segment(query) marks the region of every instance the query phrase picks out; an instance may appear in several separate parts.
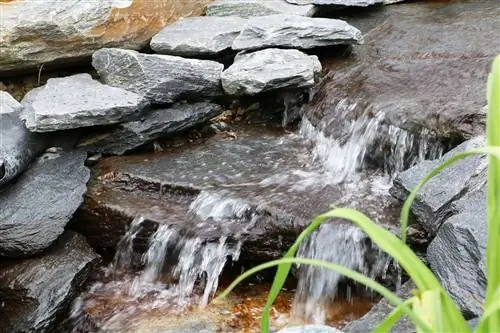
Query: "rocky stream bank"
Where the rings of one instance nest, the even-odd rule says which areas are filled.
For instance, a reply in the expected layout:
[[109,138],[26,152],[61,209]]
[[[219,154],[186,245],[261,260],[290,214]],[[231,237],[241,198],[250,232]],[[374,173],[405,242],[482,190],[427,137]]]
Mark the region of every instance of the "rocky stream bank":
[[[397,232],[401,203],[422,176],[441,160],[467,148],[484,144],[486,77],[492,58],[500,52],[496,28],[500,22],[500,5],[494,0],[457,1],[243,0],[194,1],[180,6],[176,1],[103,1],[95,4],[76,0],[61,4],[50,0],[43,6],[20,1],[1,2],[0,101],[0,332],[255,332],[272,272],[256,276],[223,303],[209,303],[215,294],[242,270],[264,261],[279,258],[314,216],[334,205],[359,209],[388,229]],[[409,242],[427,262],[469,320],[480,315],[485,286],[486,208],[485,204],[486,158],[480,156],[459,162],[428,183],[413,206]],[[392,309],[386,301],[332,272],[302,267],[296,270],[273,310],[272,329],[283,333],[367,332]],[[298,255],[334,261],[368,275],[407,296],[413,287],[398,267],[359,230],[344,221],[329,221],[301,247]],[[26,71],[38,81],[26,93],[18,88]],[[393,332],[413,332],[410,322],[403,320]],[[72,74],[60,76],[68,65]]]

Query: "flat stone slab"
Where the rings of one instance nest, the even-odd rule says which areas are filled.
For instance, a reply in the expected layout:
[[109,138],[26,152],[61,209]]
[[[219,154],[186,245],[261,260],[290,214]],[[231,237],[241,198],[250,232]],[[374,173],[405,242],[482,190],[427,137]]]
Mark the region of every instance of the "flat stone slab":
[[100,125],[107,125],[122,122],[139,116],[141,111],[147,107],[148,103],[142,96],[123,89],[105,85],[95,80],[88,74],[79,74],[62,78],[49,79],[46,85],[28,92],[21,102],[24,108],[20,116],[25,122],[28,129],[35,132],[46,132],[79,128]]
[[48,251],[41,256],[23,260],[8,260],[2,259],[2,265],[0,269],[0,297],[2,301],[0,305],[0,331],[5,332],[35,332],[46,333],[58,331],[56,326],[62,318],[68,318],[70,305],[79,290],[84,284],[92,270],[96,267],[99,261],[99,257],[86,242],[84,237],[71,232],[66,232]]
[[92,64],[99,74],[102,80],[107,84],[125,89],[143,95],[152,103],[163,104],[185,99],[191,100],[196,99],[200,100],[219,96],[223,94],[221,87],[221,73],[223,69],[223,64],[214,61],[191,59],[187,59],[175,56],[142,54],[135,51],[120,49],[101,49],[93,54]]
[[312,5],[304,5],[302,6],[291,4],[284,0],[217,0],[207,5],[205,14],[208,16],[236,16],[246,18],[254,16],[262,16],[274,14],[290,14],[304,16],[313,16],[316,11],[315,7]]
[[239,35],[242,28],[247,23],[246,19],[231,16],[227,17],[206,16],[186,18],[171,25],[168,25],[152,38],[150,45],[155,52],[162,54],[190,57],[214,57],[230,49],[235,38]]
[[164,136],[182,131],[205,121],[220,114],[223,110],[219,105],[205,102],[190,104],[178,104],[166,109],[155,109],[145,114],[141,120],[119,124],[116,128],[108,132],[88,136],[80,142],[79,147],[93,153],[100,153],[110,155],[120,155]]
[[222,73],[222,85],[226,93],[232,95],[253,95],[270,90],[287,89],[294,90],[299,89],[310,88],[319,80],[319,76],[321,72],[321,64],[316,56],[309,56],[297,50],[269,49],[249,53],[242,53],[237,55],[232,65]]
[[325,6],[360,7],[366,7],[378,4],[384,3],[384,0],[285,0],[289,3],[299,5],[312,5]]
[[312,18],[286,14],[277,14],[273,15],[251,18],[234,41],[232,48],[236,50],[251,50],[276,47],[277,48],[285,48],[308,49],[327,46],[355,44],[362,42],[362,34],[359,30],[342,20],[321,18]]
[[25,172],[13,183],[0,191],[0,255],[10,257],[24,257],[38,254],[50,246],[64,231],[66,225],[83,201],[83,196],[86,191],[86,184],[89,178],[90,172],[84,165],[87,153],[80,151],[71,151],[65,152],[57,151],[43,155]]

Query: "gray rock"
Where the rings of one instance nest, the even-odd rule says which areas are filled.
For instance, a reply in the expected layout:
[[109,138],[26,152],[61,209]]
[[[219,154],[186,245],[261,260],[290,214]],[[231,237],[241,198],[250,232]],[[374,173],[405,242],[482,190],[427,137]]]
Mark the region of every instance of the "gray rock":
[[267,16],[257,17],[249,19],[240,34],[234,41],[232,48],[236,50],[252,50],[273,47],[286,48],[309,49],[319,47],[348,44],[356,44],[362,42],[362,34],[359,30],[342,20],[321,18],[312,18],[286,14],[276,14]]
[[312,5],[306,5],[300,6],[288,3],[284,0],[217,0],[206,6],[206,16],[237,16],[245,18],[256,16],[262,16],[274,14],[291,14],[303,16],[313,16],[317,9]]
[[55,326],[59,320],[66,317],[71,303],[76,293],[86,281],[91,270],[95,268],[99,260],[98,256],[86,242],[84,237],[71,232],[66,232],[43,256],[22,260],[3,261],[0,270],[0,312],[0,331],[16,333],[44,333],[55,332]]
[[120,155],[128,151],[166,135],[182,131],[216,116],[222,112],[222,108],[218,105],[211,103],[202,102],[193,104],[183,104],[175,105],[167,109],[162,109],[152,110],[148,113],[140,120],[121,124],[111,131],[103,134],[93,135],[84,139],[79,146],[93,153]]
[[321,69],[321,64],[316,56],[309,56],[297,50],[266,49],[260,51],[238,54],[235,59],[233,64],[222,73],[222,85],[226,93],[233,95],[252,95],[266,91],[280,89],[289,89],[310,88],[317,82]]
[[285,0],[289,3],[299,5],[309,5],[334,6],[360,7],[365,7],[373,5],[380,4],[384,3],[384,0]]
[[36,132],[47,132],[99,125],[107,125],[122,122],[139,116],[141,111],[147,107],[148,103],[142,96],[122,89],[105,85],[95,80],[88,74],[79,74],[61,78],[49,79],[46,85],[28,92],[21,102],[24,107],[21,116],[29,130]]
[[469,326],[472,330],[476,329],[476,328],[480,321],[480,318],[478,317],[471,319],[467,322]]
[[166,27],[152,38],[150,45],[153,50],[158,53],[172,55],[191,57],[204,56],[216,56],[229,49],[245,24],[248,20],[238,17],[229,17],[203,16],[186,18]]
[[[440,226],[446,219],[456,211],[455,201],[468,191],[475,189],[483,185],[486,180],[486,171],[487,161],[486,156],[476,155],[457,162],[452,166],[445,169],[428,182],[420,191],[412,207],[412,212],[416,218],[417,222],[423,226],[431,235],[435,235]],[[484,146],[484,137],[479,137],[465,142],[446,154],[440,160],[425,161],[401,173],[394,181],[394,186],[390,189],[390,193],[395,197],[401,200],[405,200],[411,191],[423,177],[427,175],[431,170],[455,154],[461,152],[477,147]]]
[[[390,313],[395,307],[385,299],[380,300],[369,312],[359,319],[352,321],[343,328],[343,332],[348,333],[361,333],[370,332],[376,328]],[[400,320],[393,328],[390,332],[395,333],[411,333],[416,332],[414,325],[409,319],[405,317]],[[411,295],[411,291],[416,288],[412,281],[408,281],[402,285],[401,289],[396,293],[400,298],[404,300],[408,299]]]
[[335,328],[323,325],[304,325],[306,326],[292,327],[285,328],[277,332],[278,333],[340,333],[344,332]]
[[23,257],[40,253],[52,244],[64,231],[65,226],[82,202],[90,172],[84,165],[86,154],[80,151],[71,151],[69,152],[57,152],[44,154],[14,183],[0,191],[0,255],[11,257]]
[[45,139],[39,135],[30,132],[23,123],[20,118],[20,111],[23,107],[19,103],[6,92],[0,92],[0,188],[11,181],[26,169],[36,156],[42,152],[45,147]]
[[215,61],[188,59],[174,56],[141,54],[135,51],[120,49],[101,49],[93,54],[92,63],[104,82],[110,85],[120,87],[143,95],[153,103],[170,103],[182,99],[200,99],[222,95],[220,79],[223,65]]
[[484,301],[487,281],[486,264],[487,224],[486,186],[483,186],[480,190],[469,192],[454,204],[455,208],[454,215],[444,222],[433,241],[429,245],[427,255],[431,268],[450,295],[455,301],[467,318],[479,317],[483,311],[482,305]]

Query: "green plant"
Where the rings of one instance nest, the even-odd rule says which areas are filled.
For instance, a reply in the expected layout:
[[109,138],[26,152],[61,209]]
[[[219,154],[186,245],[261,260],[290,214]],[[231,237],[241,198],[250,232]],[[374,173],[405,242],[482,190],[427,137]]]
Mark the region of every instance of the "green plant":
[[[283,286],[293,264],[310,264],[334,270],[378,292],[396,307],[373,332],[388,332],[403,315],[407,315],[412,321],[418,332],[471,332],[459,309],[430,270],[405,243],[410,208],[420,188],[440,171],[461,159],[476,154],[489,154],[487,206],[488,210],[487,273],[488,282],[483,314],[475,331],[476,333],[500,332],[500,56],[497,56],[493,63],[491,72],[488,79],[488,92],[487,147],[475,149],[455,155],[434,169],[413,189],[403,207],[401,214],[401,239],[371,221],[366,215],[351,209],[337,208],[315,218],[312,222],[300,235],[282,259],[273,261],[254,267],[237,278],[218,298],[223,298],[238,284],[251,275],[257,272],[274,266],[278,267],[261,319],[261,332],[269,333],[269,318],[271,307]],[[329,262],[294,257],[302,241],[322,223],[331,218],[340,218],[350,220],[359,227],[383,250],[393,257],[401,266],[415,283],[417,289],[414,296],[404,302],[393,293],[378,283],[359,273]]]

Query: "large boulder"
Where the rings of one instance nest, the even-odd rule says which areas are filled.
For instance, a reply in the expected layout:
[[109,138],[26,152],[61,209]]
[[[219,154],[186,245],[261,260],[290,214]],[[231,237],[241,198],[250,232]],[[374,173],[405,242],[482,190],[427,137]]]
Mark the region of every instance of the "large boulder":
[[270,90],[285,89],[294,90],[308,88],[312,87],[318,80],[321,72],[321,64],[316,56],[310,56],[297,50],[267,49],[250,53],[242,53],[237,55],[232,65],[222,73],[222,85],[226,93],[233,95],[253,95]]
[[80,151],[54,151],[43,155],[25,172],[13,183],[0,192],[0,255],[11,257],[22,257],[34,255],[40,253],[52,244],[64,231],[66,225],[83,201],[83,196],[86,191],[86,184],[89,178],[90,172],[84,165],[86,154]]
[[303,17],[295,15],[284,14],[268,15],[249,19],[240,34],[234,41],[232,48],[236,50],[250,50],[277,47],[275,48],[285,48],[308,49],[319,47],[337,45],[356,44],[362,42],[362,32],[344,21],[335,19],[315,18]]
[[205,6],[211,0],[194,0],[190,1],[164,0],[153,1],[143,0],[105,0],[101,1],[73,0],[61,2],[57,0],[39,1],[15,1],[0,2],[2,17],[0,24],[1,35],[0,40],[0,74],[24,70],[36,70],[39,65],[47,65],[52,63],[63,64],[82,60],[82,58],[90,56],[94,51],[103,47],[119,47],[139,49],[147,45],[151,37],[167,24],[173,22],[179,17],[201,14]]
[[141,120],[134,121],[120,124],[115,128],[110,131],[89,136],[83,139],[79,146],[90,152],[115,155],[120,155],[128,151],[167,135],[179,132],[194,126],[216,116],[222,112],[222,108],[219,105],[211,103],[201,102],[192,104],[178,104],[166,109],[155,109],[144,115]]
[[99,262],[99,257],[87,244],[84,237],[68,231],[45,253],[41,256],[23,260],[3,260],[0,269],[0,316],[0,332],[21,333],[29,332],[36,333],[47,333],[56,331],[56,324],[69,316],[69,308],[77,293],[86,281],[89,275]]
[[135,93],[119,88],[105,85],[95,80],[88,74],[78,74],[62,78],[49,79],[45,86],[31,90],[23,99],[22,103],[24,107],[21,116],[29,130],[36,132],[47,132],[92,126],[113,124],[139,117],[141,111],[148,106],[148,102],[141,96]]
[[274,14],[291,14],[303,16],[313,16],[316,11],[315,7],[312,5],[306,5],[300,6],[286,2],[285,0],[217,0],[206,6],[206,16],[236,16],[246,18],[254,16],[262,16]]
[[247,20],[239,17],[232,17],[203,16],[187,18],[166,27],[153,37],[150,44],[151,48],[157,53],[164,54],[191,57],[212,57],[220,55],[231,48],[234,40],[240,33]]
[[45,140],[39,135],[30,132],[20,118],[20,113],[22,106],[6,92],[0,91],[0,180],[0,187],[2,187],[23,172],[38,154],[42,152],[45,147]]
[[[434,177],[420,190],[412,207],[412,212],[417,222],[431,235],[435,235],[443,222],[456,212],[456,201],[469,190],[477,188],[483,185],[486,180],[486,172],[487,160],[484,155],[475,155],[459,161],[442,171]],[[398,175],[390,192],[395,197],[403,201],[420,181],[424,177],[434,168],[456,154],[462,152],[485,145],[484,137],[479,137],[465,142],[449,152],[439,159],[430,161],[424,161]]]
[[101,49],[93,54],[92,64],[104,82],[110,85],[123,88],[143,95],[153,103],[163,104],[185,99],[204,99],[222,95],[221,82],[221,73],[224,67],[221,63],[207,60],[187,59],[175,56],[142,54],[132,50],[116,49]]

